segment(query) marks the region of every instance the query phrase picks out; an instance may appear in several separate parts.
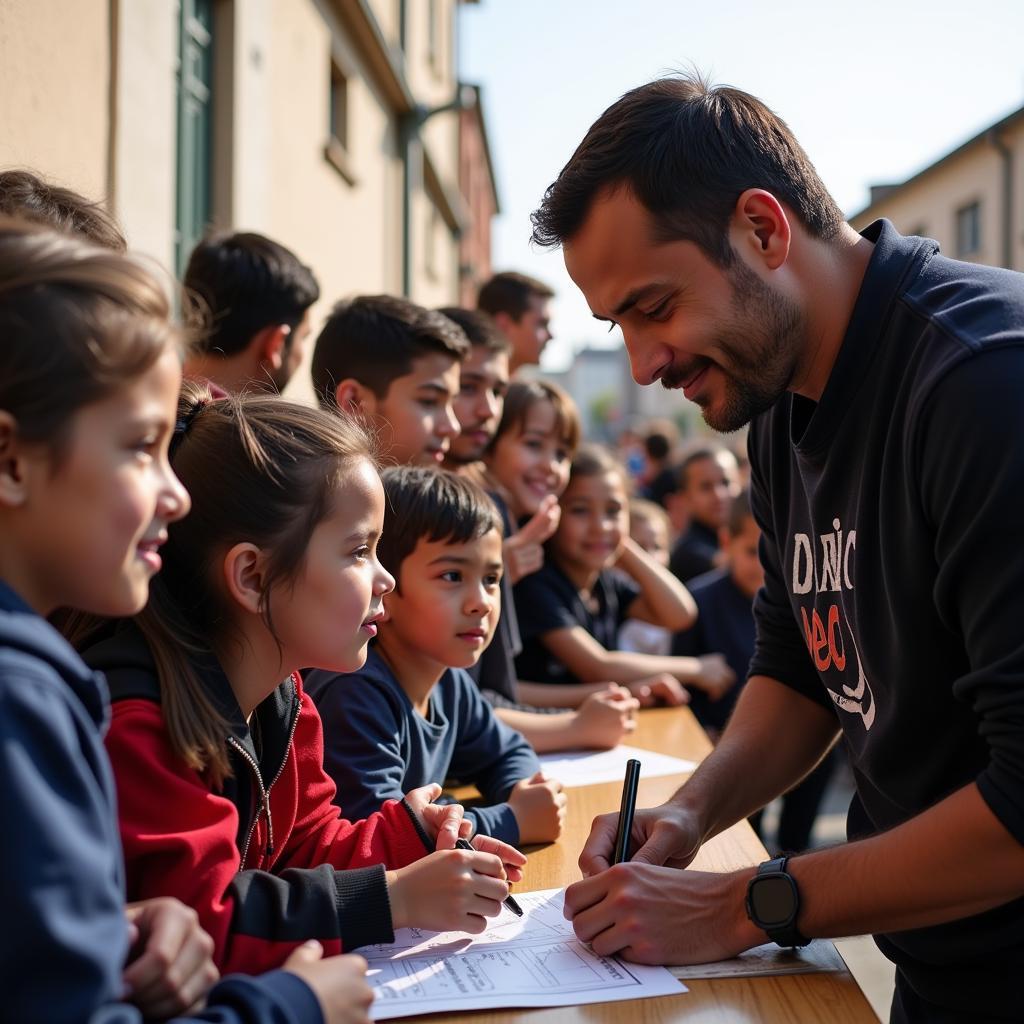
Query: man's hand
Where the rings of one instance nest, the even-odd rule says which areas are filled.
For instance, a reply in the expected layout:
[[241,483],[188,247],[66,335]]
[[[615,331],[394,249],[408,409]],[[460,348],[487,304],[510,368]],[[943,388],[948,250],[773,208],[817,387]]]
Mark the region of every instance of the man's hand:
[[542,567],[544,560],[543,543],[556,531],[560,517],[560,508],[556,495],[547,495],[541,502],[538,510],[523,527],[503,542],[503,559],[506,572],[512,584],[537,571]]
[[602,957],[619,954],[634,962],[650,964],[694,964],[728,959],[767,939],[745,916],[745,888],[752,869],[726,874],[679,870],[632,862],[618,865],[568,887],[565,894],[565,918],[572,920],[576,935]]
[[125,998],[140,1008],[144,1016],[163,1019],[203,1007],[206,994],[219,976],[212,959],[215,943],[200,925],[197,913],[174,898],[150,899],[126,905],[126,915],[129,926],[130,947],[123,978]]
[[[630,835],[631,861],[655,865],[665,865],[677,869],[686,868],[698,851],[702,841],[697,822],[694,816],[671,802],[655,807],[636,810]],[[579,867],[586,878],[608,870],[614,848],[619,816],[618,811],[597,816],[592,823],[591,832],[579,858]]]

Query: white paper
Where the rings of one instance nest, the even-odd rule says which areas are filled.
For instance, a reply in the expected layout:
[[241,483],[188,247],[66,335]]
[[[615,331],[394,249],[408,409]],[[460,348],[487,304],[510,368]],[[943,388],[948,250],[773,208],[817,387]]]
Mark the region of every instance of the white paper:
[[687,992],[687,988],[664,968],[643,966],[599,956],[575,938],[571,924],[563,918],[563,890],[553,889],[515,895],[525,915],[520,919],[505,907],[482,935],[472,936],[459,932],[438,933],[411,928],[399,929],[392,944],[366,946],[358,951],[368,961],[368,978],[376,997],[370,1013],[375,1021],[417,1014],[514,1007],[547,1007],[619,1001]]
[[541,755],[540,760],[543,771],[551,778],[560,780],[567,788],[615,781],[623,783],[627,759],[635,758],[641,761],[640,778],[647,778],[692,772],[697,766],[695,762],[651,751],[621,745],[613,749],[599,752],[587,751],[575,751]]

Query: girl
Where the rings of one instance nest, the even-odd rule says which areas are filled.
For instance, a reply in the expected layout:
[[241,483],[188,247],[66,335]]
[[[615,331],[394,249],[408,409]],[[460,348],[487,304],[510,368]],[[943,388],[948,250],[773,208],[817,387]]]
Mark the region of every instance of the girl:
[[[0,933],[0,973],[4,1019],[138,1023],[143,1013],[118,1001],[128,984],[146,1016],[165,1017],[201,999],[216,973],[209,961],[209,941],[194,924],[194,915],[172,900],[152,901],[126,910],[110,767],[101,741],[108,714],[107,689],[43,617],[66,605],[105,615],[131,615],[143,606],[168,524],[186,514],[190,500],[168,466],[166,453],[180,380],[180,340],[168,321],[169,301],[156,281],[136,260],[21,222],[0,218],[0,571],[0,765],[5,791],[0,806],[0,874],[6,881],[3,902],[6,926]],[[226,1022],[322,1021],[363,1020],[371,993],[362,978],[366,966],[357,956],[315,964],[316,953],[302,950],[287,962],[291,975],[279,972],[261,979],[230,978],[210,993],[208,1009],[195,1019]],[[162,959],[179,978],[171,995],[151,970]],[[125,955],[134,960],[122,977]]]
[[108,673],[115,707],[107,744],[115,772],[130,894],[173,894],[195,909],[214,940],[217,966],[250,970],[277,965],[299,941],[316,937],[330,950],[389,940],[401,925],[482,932],[485,915],[496,915],[508,890],[500,854],[511,866],[526,862],[517,850],[483,836],[476,840],[480,852],[454,851],[462,808],[430,805],[440,786],[423,787],[357,824],[340,819],[333,785],[324,772],[322,725],[296,670],[306,665],[348,672],[361,666],[393,580],[377,562],[375,548],[383,523],[384,501],[369,435],[353,420],[268,397],[211,399],[209,387],[185,383],[170,453],[173,467],[193,497],[193,515],[169,528],[162,569],[146,611],[85,650],[87,663]]
[[549,558],[542,570],[522,580],[514,590],[524,648],[516,664],[519,675],[553,684],[589,683],[610,678],[625,685],[644,704],[659,699],[678,705],[687,699],[683,684],[697,686],[718,697],[733,682],[733,674],[717,654],[701,659],[629,653],[615,650],[617,631],[628,617],[677,631],[688,627],[695,619],[696,607],[687,589],[628,536],[628,498],[623,470],[605,450],[595,446],[581,449],[572,462],[568,485],[562,494],[560,523],[548,545]]

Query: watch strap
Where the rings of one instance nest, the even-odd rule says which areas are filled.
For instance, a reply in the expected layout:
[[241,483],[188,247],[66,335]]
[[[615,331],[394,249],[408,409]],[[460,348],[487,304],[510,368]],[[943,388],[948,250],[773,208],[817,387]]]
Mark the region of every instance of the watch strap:
[[[789,857],[784,855],[764,862],[758,866],[756,873],[748,885],[747,911],[750,918],[757,926],[763,929],[771,940],[781,947],[787,948],[807,946],[811,941],[799,931],[796,921],[800,908],[800,899],[799,890],[794,877],[785,870]],[[750,888],[756,884],[758,879],[768,875],[779,875],[783,875],[789,880],[794,896],[795,906],[790,923],[776,927],[768,927],[756,917],[749,894]]]

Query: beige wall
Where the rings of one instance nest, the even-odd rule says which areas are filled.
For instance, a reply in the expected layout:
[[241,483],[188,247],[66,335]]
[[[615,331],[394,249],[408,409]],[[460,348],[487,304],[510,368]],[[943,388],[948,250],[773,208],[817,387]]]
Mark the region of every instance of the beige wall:
[[[92,197],[104,198],[107,191],[109,84],[109,13],[107,0],[77,0],[72,5],[63,0],[0,0],[0,168],[27,167]],[[54,28],[58,24],[68,45],[56,46]]]

